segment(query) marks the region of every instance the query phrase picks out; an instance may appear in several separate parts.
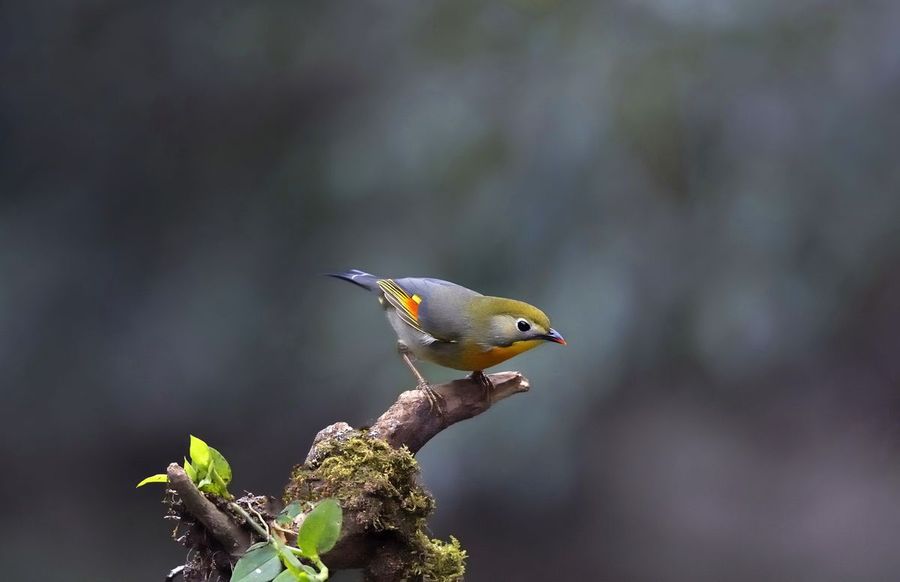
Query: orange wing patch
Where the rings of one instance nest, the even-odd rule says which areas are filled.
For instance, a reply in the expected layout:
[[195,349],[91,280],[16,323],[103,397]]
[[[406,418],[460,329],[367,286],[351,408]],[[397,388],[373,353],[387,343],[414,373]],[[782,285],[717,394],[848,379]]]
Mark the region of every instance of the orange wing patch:
[[417,294],[413,294],[410,298],[407,304],[410,312],[414,315],[417,322],[418,320],[418,315],[419,305],[422,300]]
[[414,294],[411,296],[398,285],[397,283],[390,279],[383,279],[376,281],[385,297],[400,317],[406,324],[419,331],[425,333],[419,323],[418,316],[419,306],[422,300],[418,295]]

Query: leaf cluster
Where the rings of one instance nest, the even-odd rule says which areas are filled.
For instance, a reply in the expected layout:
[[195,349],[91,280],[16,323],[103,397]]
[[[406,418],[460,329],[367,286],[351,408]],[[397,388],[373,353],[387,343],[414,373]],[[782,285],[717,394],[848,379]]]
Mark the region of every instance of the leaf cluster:
[[[328,569],[320,559],[320,555],[330,550],[336,543],[340,534],[342,522],[342,509],[335,499],[325,499],[318,503],[306,514],[302,513],[302,504],[298,502],[289,504],[276,519],[276,523],[283,526],[299,523],[296,548],[286,544],[282,537],[271,534],[267,523],[258,524],[236,503],[230,501],[229,506],[242,515],[244,519],[266,539],[250,547],[236,564],[231,578],[233,582],[321,582],[328,579]],[[190,462],[185,456],[183,468],[186,474],[200,491],[221,497],[229,501],[233,499],[227,488],[232,478],[232,471],[228,462],[220,452],[201,439],[191,435],[189,447]],[[164,472],[143,479],[136,487],[152,483],[165,483],[169,479]],[[301,557],[314,566],[300,562]]]
[[[189,453],[191,458],[189,462],[185,456],[183,469],[199,490],[230,500],[234,498],[226,489],[232,478],[232,471],[228,462],[218,450],[210,446],[200,438],[190,435]],[[149,483],[166,483],[168,478],[165,473],[159,473],[143,479],[136,487],[140,487]]]
[[[327,580],[329,573],[327,568],[322,562],[320,556],[330,550],[336,543],[340,534],[342,522],[342,509],[335,499],[325,499],[317,504],[309,513],[302,515],[300,502],[289,504],[276,519],[276,523],[287,525],[293,522],[301,521],[297,536],[297,547],[288,545],[275,536],[270,535],[268,540],[253,545],[236,565],[232,577],[232,582],[319,582]],[[315,566],[313,567],[301,562],[299,558],[303,558]]]

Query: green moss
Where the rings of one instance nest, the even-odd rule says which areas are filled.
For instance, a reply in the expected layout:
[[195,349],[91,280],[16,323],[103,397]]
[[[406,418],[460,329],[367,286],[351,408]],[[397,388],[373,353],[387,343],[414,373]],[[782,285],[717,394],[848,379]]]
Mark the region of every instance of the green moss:
[[429,538],[423,531],[418,531],[416,543],[418,547],[417,561],[410,573],[426,580],[431,580],[443,582],[451,582],[463,579],[465,571],[465,561],[467,554],[461,547],[459,541],[451,535],[449,543],[437,539]]
[[418,483],[419,467],[414,457],[407,448],[395,449],[382,440],[369,437],[364,431],[351,431],[317,444],[315,458],[305,465],[296,467],[285,493],[285,503],[298,499],[312,501],[334,496],[340,501],[346,515],[352,514],[357,523],[374,532],[389,532],[401,540],[408,550],[403,566],[404,577],[445,582],[462,579],[466,554],[454,537],[448,542],[428,538],[426,520],[435,507],[434,498]]
[[371,438],[360,432],[352,436],[327,440],[317,447],[317,462],[296,468],[286,492],[286,498],[315,501],[328,497],[335,497],[340,500],[344,510],[355,514],[376,531],[393,530],[406,534],[414,534],[419,520],[424,519],[434,509],[434,499],[417,483],[418,463],[407,449],[394,449],[382,440]]

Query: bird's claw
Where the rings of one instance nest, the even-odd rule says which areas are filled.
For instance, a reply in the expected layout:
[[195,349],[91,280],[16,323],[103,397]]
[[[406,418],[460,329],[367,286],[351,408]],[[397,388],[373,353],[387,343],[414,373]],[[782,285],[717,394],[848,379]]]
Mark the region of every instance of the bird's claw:
[[491,394],[494,388],[494,386],[490,378],[481,371],[474,371],[469,377],[469,379],[477,383],[481,386],[483,399],[488,402],[491,402]]
[[420,382],[417,386],[419,390],[423,391],[428,399],[429,403],[429,411],[432,412],[436,411],[439,416],[443,416],[444,412],[441,404],[444,399],[442,395],[437,392],[426,382]]

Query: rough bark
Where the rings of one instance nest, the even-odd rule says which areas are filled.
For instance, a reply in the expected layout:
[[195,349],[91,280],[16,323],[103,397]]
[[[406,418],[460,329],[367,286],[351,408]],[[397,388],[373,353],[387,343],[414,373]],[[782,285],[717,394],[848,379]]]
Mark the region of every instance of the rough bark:
[[494,388],[487,390],[479,383],[469,378],[457,380],[434,387],[435,392],[440,395],[442,414],[435,414],[429,400],[421,390],[404,391],[392,406],[380,416],[370,429],[370,435],[383,439],[396,448],[405,445],[414,453],[438,433],[456,423],[483,413],[494,403],[513,395],[530,390],[528,380],[518,372],[501,372],[488,376]]

